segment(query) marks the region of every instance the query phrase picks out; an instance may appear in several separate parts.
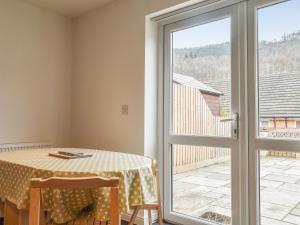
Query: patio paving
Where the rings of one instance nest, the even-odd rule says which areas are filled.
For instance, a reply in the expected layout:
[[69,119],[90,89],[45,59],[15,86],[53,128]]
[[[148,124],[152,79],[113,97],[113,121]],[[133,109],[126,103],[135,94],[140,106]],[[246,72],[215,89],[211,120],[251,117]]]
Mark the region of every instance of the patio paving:
[[[223,215],[226,217],[231,217],[231,196],[230,161],[215,164],[186,172],[174,175],[174,192],[173,207],[174,211],[196,217],[200,217],[208,212],[216,213],[216,215]],[[260,187],[261,209],[261,225],[300,225],[300,159],[279,157],[267,157],[261,157],[260,169],[261,173]]]

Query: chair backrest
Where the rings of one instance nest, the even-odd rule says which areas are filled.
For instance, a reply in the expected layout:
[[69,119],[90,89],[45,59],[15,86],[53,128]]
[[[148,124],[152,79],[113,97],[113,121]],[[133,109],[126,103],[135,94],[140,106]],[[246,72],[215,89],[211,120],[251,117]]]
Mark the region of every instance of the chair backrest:
[[119,182],[119,178],[109,178],[93,177],[71,178],[67,178],[53,177],[46,179],[35,179],[37,178],[31,180],[30,200],[29,217],[29,225],[45,225],[44,213],[42,209],[41,196],[41,188],[60,189],[92,189],[106,187],[110,188],[110,225],[120,225],[120,214],[118,208],[118,196]]

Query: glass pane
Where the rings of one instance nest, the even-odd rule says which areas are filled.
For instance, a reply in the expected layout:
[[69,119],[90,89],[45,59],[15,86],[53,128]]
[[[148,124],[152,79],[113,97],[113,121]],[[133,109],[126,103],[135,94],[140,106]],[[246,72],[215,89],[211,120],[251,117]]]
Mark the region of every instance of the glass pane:
[[261,225],[300,225],[300,153],[295,153],[287,151],[271,151],[261,150],[259,162],[260,164],[260,203]]
[[231,224],[231,150],[226,148],[221,148],[198,146],[174,145],[172,146],[173,166],[173,173],[172,186],[173,190],[172,197],[172,210],[175,212],[199,219],[222,224]]
[[269,6],[258,10],[258,73],[257,77],[258,81],[259,122],[259,136],[266,138],[295,139],[300,139],[300,13],[300,0],[293,0]]
[[231,111],[231,68],[230,45],[230,19],[227,18],[206,24],[178,31],[173,33],[173,123],[172,130],[173,134],[197,135],[208,136],[231,136],[231,122],[222,122],[221,119],[230,117]]

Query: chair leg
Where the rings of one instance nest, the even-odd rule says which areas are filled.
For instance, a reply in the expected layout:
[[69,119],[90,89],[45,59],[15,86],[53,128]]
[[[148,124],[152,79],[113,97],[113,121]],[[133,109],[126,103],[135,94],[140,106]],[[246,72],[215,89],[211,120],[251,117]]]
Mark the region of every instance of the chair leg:
[[140,208],[138,205],[134,210],[133,214],[130,220],[128,225],[133,225],[136,218],[138,214]]
[[162,209],[160,203],[159,204],[157,211],[158,209],[158,223],[159,225],[163,225],[163,218]]
[[148,209],[148,217],[149,225],[152,225],[152,218],[151,209]]

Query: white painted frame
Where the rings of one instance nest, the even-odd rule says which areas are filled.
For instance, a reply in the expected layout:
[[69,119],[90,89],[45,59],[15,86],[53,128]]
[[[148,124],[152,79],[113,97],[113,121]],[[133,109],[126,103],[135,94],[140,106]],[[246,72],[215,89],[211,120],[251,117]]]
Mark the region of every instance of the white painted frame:
[[256,79],[257,71],[257,9],[287,1],[285,0],[250,0],[248,4],[248,41],[248,84],[249,124],[249,181],[250,185],[249,187],[250,221],[250,225],[260,225],[259,186],[259,150],[269,150],[280,151],[284,150],[294,152],[300,152],[300,141],[295,140],[262,138],[258,136],[258,104]]
[[184,18],[182,14],[177,18],[173,18],[169,21],[160,22],[159,31],[160,48],[159,53],[159,62],[165,62],[159,64],[159,70],[161,74],[159,83],[164,82],[164,87],[160,86],[159,90],[164,97],[164,103],[171,103],[170,98],[172,87],[169,75],[170,75],[171,63],[170,57],[171,49],[171,38],[170,33],[176,30],[211,22],[222,18],[231,17],[231,44],[232,60],[231,64],[232,80],[232,113],[238,112],[240,114],[239,127],[239,140],[229,137],[205,137],[181,135],[171,135],[170,130],[170,110],[173,107],[169,104],[164,104],[164,118],[169,118],[164,120],[163,160],[164,184],[164,212],[166,220],[186,225],[207,224],[212,224],[205,221],[200,221],[171,211],[171,173],[171,164],[172,158],[170,148],[171,144],[177,144],[198,145],[231,148],[232,153],[231,157],[232,163],[232,213],[233,225],[248,224],[248,193],[247,195],[248,168],[247,164],[248,160],[247,143],[247,106],[246,102],[247,96],[246,61],[246,20],[245,16],[246,6],[246,2],[235,1],[239,3],[233,5],[233,1],[227,1],[227,6],[224,7],[224,0],[220,6],[214,5],[209,13],[206,8],[197,12],[201,15],[191,17],[187,14]]

